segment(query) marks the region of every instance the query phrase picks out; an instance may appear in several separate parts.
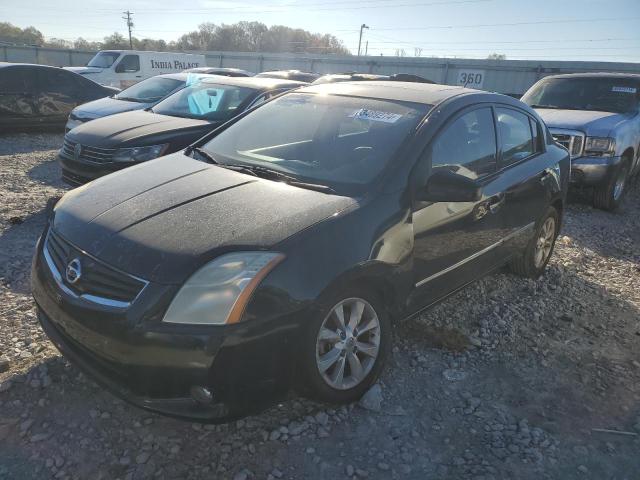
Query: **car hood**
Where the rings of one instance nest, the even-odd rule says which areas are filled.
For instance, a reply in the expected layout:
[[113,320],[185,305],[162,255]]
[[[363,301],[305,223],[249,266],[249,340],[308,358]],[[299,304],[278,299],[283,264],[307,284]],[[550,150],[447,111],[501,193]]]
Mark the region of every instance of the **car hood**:
[[96,73],[100,73],[104,70],[102,68],[94,67],[88,67],[84,66],[86,67],[62,67],[65,69],[82,75]]
[[73,114],[78,118],[83,119],[95,119],[119,113],[137,110],[143,110],[153,105],[152,103],[144,103],[120,100],[112,97],[106,97],[83,104],[73,110]]
[[538,108],[537,112],[549,128],[554,128],[578,130],[583,132],[590,136],[609,136],[610,132],[616,128],[620,123],[629,119],[631,115],[617,113],[597,111],[573,110],[549,109]]
[[76,127],[68,135],[70,140],[86,145],[103,148],[115,148],[166,143],[178,137],[185,137],[184,147],[213,128],[218,124],[206,121],[168,116],[145,111],[132,111],[106,116]]
[[57,204],[54,212],[53,227],[56,232],[81,249],[112,266],[145,279],[164,284],[180,284],[206,262],[225,252],[243,249],[276,249],[279,242],[355,204],[354,199],[299,188],[243,174],[198,161],[177,153],[135,166],[101,178],[66,194]]

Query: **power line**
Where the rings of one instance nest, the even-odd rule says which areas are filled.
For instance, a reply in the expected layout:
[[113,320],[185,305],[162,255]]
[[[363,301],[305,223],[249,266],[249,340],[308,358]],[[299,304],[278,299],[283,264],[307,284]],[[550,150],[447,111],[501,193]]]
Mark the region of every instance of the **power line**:
[[[491,27],[514,26],[553,24],[578,23],[591,22],[625,21],[635,21],[640,19],[640,17],[618,17],[616,18],[600,18],[584,19],[562,20],[547,20],[527,22],[500,23],[488,24],[447,25],[435,25],[419,27],[409,27],[405,26],[397,27],[375,27],[374,31],[402,30],[400,31],[413,30],[449,29],[464,28],[476,28]],[[353,29],[349,29],[347,30],[333,30],[336,31],[353,31]]]

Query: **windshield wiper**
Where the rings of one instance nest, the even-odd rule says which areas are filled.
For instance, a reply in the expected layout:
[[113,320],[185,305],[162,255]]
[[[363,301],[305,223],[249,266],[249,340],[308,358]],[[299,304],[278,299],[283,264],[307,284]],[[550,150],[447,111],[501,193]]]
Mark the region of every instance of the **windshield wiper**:
[[200,157],[208,162],[213,164],[220,165],[218,161],[210,154],[205,150],[199,147],[190,146],[185,150],[185,154],[194,158],[196,158],[191,154],[196,153]]
[[333,194],[338,193],[334,189],[326,185],[322,184],[316,184],[304,182],[293,180],[284,182],[289,185],[297,187],[316,191],[324,193],[328,193]]
[[[232,165],[239,169],[241,168],[245,171],[250,171],[253,175],[269,179],[282,181],[292,186],[327,193],[336,193],[335,189],[323,184],[317,184],[300,181],[295,177],[286,174],[273,169],[254,165]],[[226,165],[220,165],[228,168],[232,166],[228,164]]]
[[217,166],[224,168],[225,168],[236,171],[257,177],[258,175],[257,173],[252,170],[252,169],[242,165],[238,165],[224,164],[218,163]]
[[558,109],[562,109],[564,108],[559,106],[553,105],[547,105],[531,104],[533,105],[528,105],[532,108],[539,108]]
[[117,96],[113,98],[124,101],[129,101],[137,103],[147,103],[142,100],[129,97],[121,97]]

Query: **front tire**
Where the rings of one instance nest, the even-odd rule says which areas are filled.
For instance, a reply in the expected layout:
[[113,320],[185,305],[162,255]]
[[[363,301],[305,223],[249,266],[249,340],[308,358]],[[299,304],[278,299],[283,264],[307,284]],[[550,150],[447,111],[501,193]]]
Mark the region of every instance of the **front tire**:
[[518,256],[511,260],[509,265],[511,270],[515,273],[523,277],[536,279],[542,275],[548,263],[554,248],[560,225],[559,221],[560,217],[558,211],[553,207],[549,207],[545,215],[538,224],[534,235],[523,252]]
[[625,195],[630,172],[630,161],[625,158],[606,182],[602,185],[595,188],[593,200],[594,207],[608,211],[613,211],[619,208]]
[[388,314],[380,298],[371,292],[353,288],[343,292],[339,295],[331,295],[322,301],[323,306],[316,314],[305,332],[300,353],[301,359],[300,377],[303,387],[303,394],[319,401],[337,404],[349,403],[358,400],[378,378],[384,365],[391,343],[391,326]]

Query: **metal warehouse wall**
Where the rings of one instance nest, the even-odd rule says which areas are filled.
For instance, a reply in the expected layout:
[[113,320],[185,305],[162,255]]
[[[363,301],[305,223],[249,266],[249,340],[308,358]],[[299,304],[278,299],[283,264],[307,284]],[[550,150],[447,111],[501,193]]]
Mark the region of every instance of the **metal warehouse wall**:
[[[231,67],[240,68],[255,72],[283,69],[297,69],[322,73],[336,73],[353,71],[388,74],[403,72],[420,75],[439,83],[455,85],[466,84],[470,87],[514,95],[520,95],[539,79],[549,74],[603,71],[612,72],[640,73],[640,63],[593,62],[575,61],[489,60],[398,57],[364,57],[327,55],[248,53],[228,52],[189,52],[206,54],[208,66]],[[85,65],[96,52],[32,47],[2,46],[0,50],[0,60],[13,62],[37,63],[61,66],[76,66]]]

